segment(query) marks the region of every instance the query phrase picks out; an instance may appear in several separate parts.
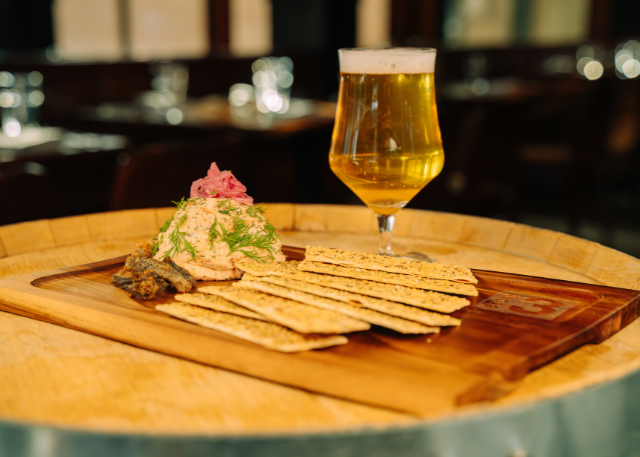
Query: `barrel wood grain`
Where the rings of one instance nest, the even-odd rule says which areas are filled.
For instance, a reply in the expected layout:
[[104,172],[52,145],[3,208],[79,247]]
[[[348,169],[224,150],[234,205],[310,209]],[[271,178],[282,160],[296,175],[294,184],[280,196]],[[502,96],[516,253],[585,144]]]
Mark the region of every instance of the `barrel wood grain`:
[[[0,386],[0,418],[96,430],[178,434],[244,433],[344,429],[355,427],[412,424],[416,419],[400,413],[313,394],[148,351],[0,311]],[[442,262],[461,263],[476,267],[640,289],[640,261],[597,244],[560,234],[553,247],[517,254],[505,250],[512,232],[503,221],[404,209],[397,218],[396,245],[403,249],[423,249]],[[88,263],[128,253],[139,237],[150,238],[173,210],[168,208],[109,213],[111,219],[128,219],[131,214],[138,220],[154,220],[154,227],[141,229],[124,220],[109,223],[110,230],[88,231],[90,216],[81,216],[75,221],[41,221],[0,228],[0,278]],[[492,411],[562,395],[619,377],[640,368],[640,325],[637,321],[600,345],[587,345],[526,376],[514,391],[491,404],[464,407],[444,416]],[[374,215],[363,222],[356,216],[351,221],[370,229],[367,235],[346,229],[350,234],[335,230],[346,225],[344,220],[333,223],[332,206],[269,204],[268,216],[281,233],[287,245],[317,244],[373,251],[377,244]],[[326,231],[300,232],[304,212],[324,212],[322,226],[315,215],[313,225]],[[466,223],[477,233],[487,234],[463,238]],[[461,221],[459,235],[454,236],[451,221]],[[21,242],[23,231],[32,242]],[[133,233],[114,231],[129,228]]]

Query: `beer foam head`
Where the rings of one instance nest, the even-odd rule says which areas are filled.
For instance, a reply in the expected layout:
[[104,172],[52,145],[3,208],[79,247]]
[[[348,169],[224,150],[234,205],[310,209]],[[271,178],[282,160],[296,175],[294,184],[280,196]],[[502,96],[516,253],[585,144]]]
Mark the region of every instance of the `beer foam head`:
[[436,50],[429,48],[399,48],[377,49],[363,49],[355,48],[353,49],[343,49],[339,50],[340,67],[341,72],[355,74],[401,74],[434,73],[435,65]]

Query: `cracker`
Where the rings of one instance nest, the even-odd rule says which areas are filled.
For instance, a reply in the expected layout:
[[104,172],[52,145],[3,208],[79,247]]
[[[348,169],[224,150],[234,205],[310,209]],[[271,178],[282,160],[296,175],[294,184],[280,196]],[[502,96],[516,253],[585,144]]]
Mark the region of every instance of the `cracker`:
[[200,293],[194,294],[177,294],[174,298],[181,302],[231,314],[265,321],[265,317],[255,312],[238,305],[223,298],[215,295]]
[[465,267],[439,264],[388,256],[383,256],[366,253],[322,247],[307,246],[305,260],[336,264],[352,267],[384,271],[403,274],[410,274],[430,278],[472,283],[477,284],[477,280],[470,270]]
[[357,279],[364,279],[384,283],[401,285],[423,289],[462,295],[473,296],[478,296],[478,292],[475,286],[471,284],[439,279],[426,278],[415,275],[392,273],[386,271],[372,270],[361,268],[348,267],[340,265],[316,262],[305,260],[298,265],[299,270],[352,278]]
[[[455,317],[430,311],[420,308],[386,300],[322,286],[292,279],[274,276],[268,276],[258,277],[247,274],[245,274],[241,283],[248,281],[258,281],[275,284],[319,296],[336,300],[356,306],[362,306],[389,315],[394,316],[421,323],[430,326],[456,326],[460,325],[461,321]],[[371,321],[367,322],[376,323]]]
[[302,333],[343,333],[370,329],[369,324],[349,317],[337,312],[322,309],[294,301],[250,290],[242,289],[235,287],[214,287],[209,286],[198,289],[202,292],[220,296],[235,303],[246,307],[264,316],[268,319]]
[[294,274],[298,272],[299,261],[273,262],[263,262],[243,261],[236,263],[236,267],[246,273],[248,273],[254,276],[268,276],[281,273],[289,273]]
[[256,265],[243,263],[235,265],[246,272],[256,276],[277,276],[304,281],[315,284],[356,293],[411,305],[440,312],[450,313],[469,305],[469,300],[460,297],[452,296],[437,292],[423,290],[399,285],[387,284],[366,280],[339,277],[301,271],[296,268],[297,263],[288,262],[284,263],[269,262]]
[[268,293],[273,295],[298,301],[310,305],[339,312],[357,319],[373,324],[392,329],[405,334],[418,334],[437,333],[440,331],[439,327],[429,326],[385,314],[359,305],[347,303],[311,294],[290,288],[265,282],[257,281],[243,280],[233,285],[236,287],[253,289]]
[[192,305],[181,303],[156,305],[156,309],[178,318],[198,325],[216,330],[262,346],[266,348],[284,352],[298,352],[344,344],[348,342],[347,338],[341,335],[332,335],[300,334],[275,323],[266,322],[211,310]]

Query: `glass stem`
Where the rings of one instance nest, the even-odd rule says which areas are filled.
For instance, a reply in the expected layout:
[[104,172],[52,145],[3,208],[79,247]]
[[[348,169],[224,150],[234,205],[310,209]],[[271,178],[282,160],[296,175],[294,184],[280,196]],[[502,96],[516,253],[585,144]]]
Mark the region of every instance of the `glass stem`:
[[392,231],[394,226],[395,216],[393,215],[386,215],[376,214],[379,226],[380,240],[378,255],[382,255],[395,256],[391,246]]

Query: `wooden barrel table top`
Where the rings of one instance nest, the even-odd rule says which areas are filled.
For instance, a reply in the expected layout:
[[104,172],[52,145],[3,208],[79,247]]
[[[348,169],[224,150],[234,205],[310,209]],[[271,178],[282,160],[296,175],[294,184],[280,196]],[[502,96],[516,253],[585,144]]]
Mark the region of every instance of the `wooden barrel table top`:
[[[640,368],[640,324],[638,320],[601,344],[585,346],[527,375],[514,390],[497,401],[458,407],[422,420],[402,413],[320,395],[142,349],[114,341],[0,311],[0,421],[23,426],[40,425],[91,432],[183,436],[231,436],[264,434],[271,435],[366,429],[382,430],[513,410],[533,403],[565,396],[626,377]],[[410,250],[428,253],[439,262],[478,268],[640,290],[640,260],[603,246],[564,234],[504,221],[444,213],[405,209],[397,217],[393,244],[400,253]],[[94,262],[127,254],[140,238],[150,239],[174,209],[164,208],[113,212],[0,226],[0,278]],[[378,242],[375,218],[369,208],[356,206],[268,204],[267,218],[275,225],[285,245],[296,246],[316,245],[374,252]]]

